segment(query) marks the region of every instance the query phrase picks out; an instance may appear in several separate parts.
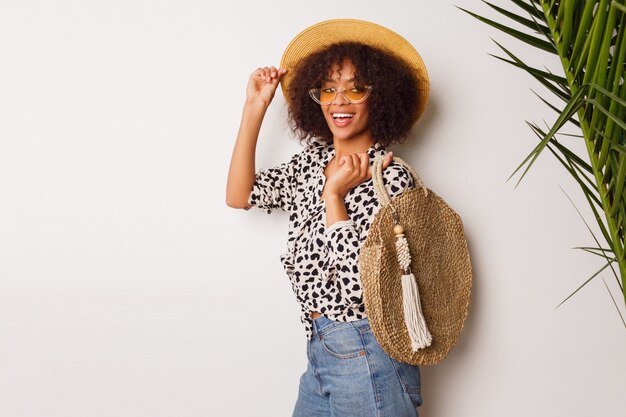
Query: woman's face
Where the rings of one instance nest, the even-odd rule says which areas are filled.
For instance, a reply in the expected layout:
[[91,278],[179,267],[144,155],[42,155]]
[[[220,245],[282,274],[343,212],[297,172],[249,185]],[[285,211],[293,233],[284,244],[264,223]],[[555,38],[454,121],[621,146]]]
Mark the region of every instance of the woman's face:
[[[341,94],[338,93],[330,105],[320,105],[327,123],[333,135],[334,141],[339,140],[360,139],[364,137],[370,138],[371,135],[369,126],[368,113],[368,99],[358,104],[353,104],[346,100]],[[339,91],[351,89],[355,87],[355,74],[356,70],[353,64],[350,60],[345,60],[340,70],[338,65],[334,65],[330,71],[328,79],[323,83],[322,88],[334,88]]]

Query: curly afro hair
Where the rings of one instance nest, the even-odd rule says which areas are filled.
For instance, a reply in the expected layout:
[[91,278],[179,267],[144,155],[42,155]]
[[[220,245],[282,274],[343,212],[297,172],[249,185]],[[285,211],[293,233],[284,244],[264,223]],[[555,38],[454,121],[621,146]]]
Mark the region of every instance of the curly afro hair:
[[375,141],[384,146],[394,143],[401,143],[406,140],[414,121],[414,115],[418,107],[420,95],[418,88],[418,81],[411,67],[402,60],[394,55],[371,46],[353,42],[342,42],[333,44],[318,52],[311,54],[301,61],[293,71],[293,76],[287,92],[290,104],[289,111],[289,125],[294,134],[302,141],[310,144],[312,139],[317,138],[330,143],[333,137],[321,110],[320,105],[312,100],[308,94],[309,89],[319,87],[331,71],[332,67],[336,65],[340,68],[345,60],[351,61],[356,70],[356,84],[374,86],[368,99],[370,130]]

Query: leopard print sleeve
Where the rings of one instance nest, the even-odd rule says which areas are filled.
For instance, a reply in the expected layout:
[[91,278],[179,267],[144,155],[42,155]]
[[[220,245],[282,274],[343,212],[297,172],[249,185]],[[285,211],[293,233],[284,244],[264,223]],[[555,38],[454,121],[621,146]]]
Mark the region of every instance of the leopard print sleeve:
[[255,206],[266,211],[269,215],[275,208],[284,211],[290,211],[293,204],[294,193],[293,188],[295,171],[300,159],[300,154],[295,154],[290,160],[275,167],[263,169],[256,172],[253,187],[247,203],[252,206],[246,208],[246,211]]

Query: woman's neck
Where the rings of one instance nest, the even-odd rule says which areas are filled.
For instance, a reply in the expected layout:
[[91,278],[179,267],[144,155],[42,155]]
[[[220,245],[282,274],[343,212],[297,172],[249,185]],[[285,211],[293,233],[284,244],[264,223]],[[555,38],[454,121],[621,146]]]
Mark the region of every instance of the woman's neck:
[[344,156],[353,154],[359,152],[367,152],[368,149],[374,145],[374,139],[370,136],[357,139],[341,140],[334,139],[333,144],[335,151],[335,158],[338,160]]

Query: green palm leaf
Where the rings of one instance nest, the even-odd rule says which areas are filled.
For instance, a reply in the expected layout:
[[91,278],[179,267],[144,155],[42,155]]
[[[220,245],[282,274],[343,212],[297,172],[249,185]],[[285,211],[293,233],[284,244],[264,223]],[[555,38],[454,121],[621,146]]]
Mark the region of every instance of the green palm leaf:
[[[495,40],[496,44],[509,58],[493,57],[522,69],[566,104],[561,109],[535,93],[541,101],[559,114],[552,125],[545,131],[535,124],[527,123],[540,140],[535,147],[513,172],[507,181],[522,170],[517,186],[544,149],[548,149],[571,175],[589,203],[606,245],[601,245],[594,235],[595,247],[579,247],[587,252],[604,257],[606,264],[588,279],[563,301],[567,300],[603,270],[610,266],[623,293],[622,299],[626,305],[626,257],[624,243],[626,224],[626,105],[626,29],[626,6],[623,0],[510,0],[517,9],[513,11],[482,1],[507,20],[507,25],[458,7],[464,12],[530,46],[558,56],[564,73],[560,75],[528,65]],[[586,155],[579,155],[557,140],[556,135],[569,120],[583,135],[570,135],[583,138],[587,151]],[[509,26],[509,22],[519,25],[531,34]],[[618,264],[618,274],[613,268],[612,263]]]

